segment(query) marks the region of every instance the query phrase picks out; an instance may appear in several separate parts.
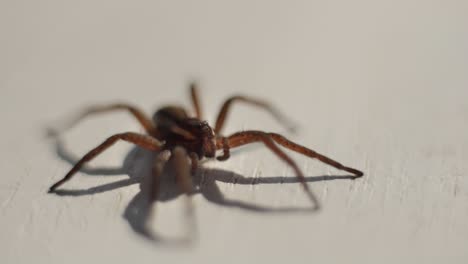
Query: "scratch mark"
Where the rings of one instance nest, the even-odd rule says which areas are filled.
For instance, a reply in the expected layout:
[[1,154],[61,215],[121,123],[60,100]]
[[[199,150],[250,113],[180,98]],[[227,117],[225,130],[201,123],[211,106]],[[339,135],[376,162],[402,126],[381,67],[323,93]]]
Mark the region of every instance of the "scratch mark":
[[405,194],[408,192],[410,183],[409,184],[409,179],[407,169],[406,162],[403,161],[402,164],[403,162],[401,169],[401,179],[402,181],[400,190],[399,195],[399,200],[400,204],[403,204],[404,202]]
[[13,189],[10,195],[4,201],[2,204],[2,211],[4,211],[10,204],[16,196],[20,187],[21,183],[21,180],[18,180],[13,187]]
[[54,227],[57,228],[58,228],[60,221],[61,216],[62,218],[63,208],[61,207],[59,207],[55,218],[55,223]]
[[321,197],[322,201],[323,203],[327,198],[329,188],[327,183],[323,184],[322,193],[320,199]]
[[33,208],[28,214],[26,220],[20,227],[18,232],[22,235],[26,234],[30,234],[32,233],[31,231],[33,230],[27,231],[27,230],[32,228],[34,225],[34,215],[35,211]]
[[251,183],[249,186],[249,190],[253,192],[254,186],[258,181],[257,179],[259,171],[259,164],[257,163],[252,174],[253,175]]
[[81,218],[80,225],[80,227],[82,231],[86,231],[88,227],[88,222],[87,217],[83,215]]
[[367,173],[368,174],[364,176],[362,180],[363,184],[363,191],[367,191],[368,188],[372,188],[371,180],[372,174],[373,176],[372,170],[370,164],[369,154],[366,151],[365,155],[365,159],[364,166],[366,169]]
[[116,204],[116,206],[115,210],[118,211],[121,206],[123,198],[123,196],[121,192],[120,191],[117,195]]
[[454,198],[456,198],[459,192],[459,182],[460,174],[456,174],[454,178],[455,178],[454,181],[453,194]]

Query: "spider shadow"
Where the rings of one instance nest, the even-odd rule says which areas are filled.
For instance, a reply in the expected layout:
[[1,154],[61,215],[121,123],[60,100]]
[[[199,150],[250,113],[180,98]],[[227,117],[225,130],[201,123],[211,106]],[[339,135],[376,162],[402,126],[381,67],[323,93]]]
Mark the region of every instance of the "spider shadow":
[[[134,232],[154,242],[162,242],[162,244],[179,246],[190,244],[191,240],[186,238],[180,239],[174,239],[164,238],[151,231],[147,224],[150,217],[151,207],[153,203],[149,202],[149,186],[148,181],[150,180],[153,162],[157,153],[135,147],[126,155],[122,168],[96,168],[84,167],[80,171],[86,175],[97,176],[107,176],[127,174],[130,178],[85,189],[60,189],[55,192],[60,196],[82,196],[99,194],[135,184],[139,184],[140,191],[133,197],[127,206],[123,215]],[[217,182],[245,185],[300,183],[296,177],[288,177],[274,176],[257,178],[244,176],[231,171],[200,167],[193,177],[194,189],[192,195],[200,194],[207,200],[218,205],[259,213],[311,213],[315,211],[313,207],[274,207],[255,204],[239,200],[226,198],[219,189]],[[165,170],[161,179],[160,191],[157,201],[166,202],[177,198],[181,193],[170,170]],[[68,152],[60,138],[56,137],[54,141],[54,149],[57,156],[71,165],[75,164],[78,160],[72,153]],[[355,179],[351,174],[341,176],[306,176],[306,182],[314,182],[321,181]]]

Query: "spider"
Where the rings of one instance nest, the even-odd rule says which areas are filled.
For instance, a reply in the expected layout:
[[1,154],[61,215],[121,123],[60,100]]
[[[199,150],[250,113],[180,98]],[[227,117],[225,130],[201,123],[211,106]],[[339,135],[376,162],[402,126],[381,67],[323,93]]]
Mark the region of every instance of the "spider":
[[[240,95],[233,96],[227,99],[222,106],[213,129],[205,120],[204,122],[196,84],[192,83],[190,87],[191,98],[195,112],[195,117],[191,117],[183,107],[177,106],[166,106],[156,111],[151,119],[140,110],[132,105],[121,103],[99,106],[93,106],[86,109],[71,122],[71,125],[90,115],[107,112],[122,110],[128,111],[142,126],[147,134],[128,132],[112,135],[81,158],[64,177],[49,188],[49,193],[53,193],[63,184],[72,178],[81,167],[120,140],[128,142],[148,150],[158,152],[153,167],[153,177],[149,201],[155,201],[158,195],[159,187],[159,179],[168,160],[173,163],[176,183],[182,192],[190,196],[192,189],[192,176],[203,158],[215,158],[219,161],[226,161],[230,156],[230,149],[256,142],[262,143],[293,169],[309,199],[314,203],[314,209],[319,209],[319,203],[309,188],[307,184],[303,173],[294,160],[289,157],[280,147],[281,146],[309,157],[317,159],[340,170],[344,170],[353,174],[355,178],[363,176],[363,172],[343,165],[336,161],[312,150],[289,140],[280,134],[253,130],[241,131],[226,137],[221,134],[228,113],[233,103],[241,102],[262,108],[283,124],[287,123],[285,118],[270,104],[262,100]],[[217,151],[222,151],[220,155],[216,155]]]

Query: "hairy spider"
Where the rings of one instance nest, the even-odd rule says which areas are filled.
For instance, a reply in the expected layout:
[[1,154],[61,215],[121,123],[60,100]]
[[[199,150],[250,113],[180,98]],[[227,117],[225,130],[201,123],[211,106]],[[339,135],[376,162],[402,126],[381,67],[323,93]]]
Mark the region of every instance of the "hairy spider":
[[[279,146],[295,151],[311,158],[315,158],[338,169],[353,173],[356,178],[364,175],[361,171],[345,166],[340,163],[303,146],[293,142],[278,134],[251,130],[238,132],[226,137],[221,135],[221,131],[225,122],[227,114],[234,102],[242,102],[262,108],[270,113],[279,121],[285,125],[286,119],[268,103],[261,100],[239,95],[228,98],[223,104],[217,117],[214,129],[203,119],[196,84],[190,84],[191,97],[195,112],[195,117],[190,117],[183,107],[177,106],[168,106],[158,109],[151,120],[141,111],[135,107],[128,104],[120,103],[103,106],[95,106],[86,109],[71,122],[70,126],[88,116],[94,114],[119,110],[125,110],[130,112],[144,128],[147,134],[128,132],[116,134],[108,138],[102,143],[83,156],[63,178],[50,187],[49,192],[55,192],[57,188],[70,179],[85,163],[90,161],[119,140],[127,141],[148,150],[158,152],[153,168],[153,183],[150,200],[153,201],[157,199],[159,186],[159,178],[166,164],[170,159],[175,166],[175,175],[177,184],[181,190],[188,195],[192,192],[192,175],[198,167],[198,161],[204,158],[215,158],[220,161],[226,161],[230,156],[230,149],[256,142],[261,142],[294,170],[304,190],[313,203],[315,210],[319,208],[318,202],[306,183],[304,175],[294,160],[289,157]],[[215,157],[218,150],[222,151],[222,155]]]

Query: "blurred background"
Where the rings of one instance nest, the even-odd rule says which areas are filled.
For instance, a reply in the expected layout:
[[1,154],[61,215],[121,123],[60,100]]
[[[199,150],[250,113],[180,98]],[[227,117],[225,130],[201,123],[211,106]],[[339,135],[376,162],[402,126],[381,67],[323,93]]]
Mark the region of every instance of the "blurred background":
[[[106,261],[125,264],[130,261],[151,262],[237,263],[242,262],[281,263],[337,262],[434,263],[467,263],[468,181],[467,177],[468,125],[468,2],[454,0],[352,1],[58,1],[0,0],[0,119],[3,123],[0,141],[0,231],[0,252],[4,263],[76,263]],[[92,162],[90,172],[82,171],[66,187],[75,190],[89,190],[74,196],[46,195],[47,188],[66,173],[76,159],[114,133],[143,130],[125,113],[109,114],[86,120],[62,136],[60,143],[44,136],[45,128],[65,120],[86,105],[123,101],[138,105],[149,114],[161,106],[176,103],[189,107],[188,84],[193,79],[199,83],[205,116],[212,125],[223,100],[234,94],[246,94],[270,101],[299,126],[297,133],[290,133],[266,113],[239,103],[230,113],[225,134],[247,129],[275,131],[350,166],[365,171],[365,177],[354,181],[345,178],[347,174],[296,154],[291,154],[308,177],[309,185],[322,203],[323,210],[317,213],[290,212],[284,209],[309,206],[310,202],[294,178],[294,172],[261,146],[240,151],[227,162],[208,162],[203,177],[208,193],[194,195],[198,237],[196,242],[186,247],[175,247],[148,240],[137,231],[141,207],[132,207],[141,199],[140,184],[119,184],[148,173],[149,155],[122,142]],[[183,230],[183,196],[167,195],[168,199],[158,202],[154,228],[167,237],[179,235]]]

